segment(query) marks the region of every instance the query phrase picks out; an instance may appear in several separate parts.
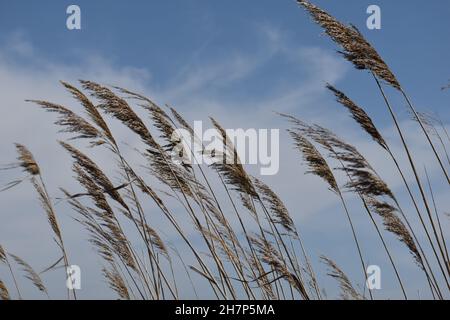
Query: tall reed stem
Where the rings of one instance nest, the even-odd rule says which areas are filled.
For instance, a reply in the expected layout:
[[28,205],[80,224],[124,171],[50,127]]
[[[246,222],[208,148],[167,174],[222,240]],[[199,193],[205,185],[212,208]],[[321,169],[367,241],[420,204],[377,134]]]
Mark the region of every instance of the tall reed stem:
[[[397,118],[385,93],[377,77],[372,73],[372,77],[373,76],[382,95],[400,137],[405,151],[416,181],[424,204],[432,225],[433,230],[436,237],[437,235],[436,230],[431,217],[431,213],[426,196],[424,191],[410,151],[405,139],[402,131],[398,122]],[[450,285],[440,259],[430,235],[426,227],[426,225],[419,211],[419,218],[424,229],[438,263],[441,271],[446,282],[448,289],[450,289]],[[441,252],[442,256],[443,256],[442,248],[440,248]],[[439,247],[441,245],[438,243]],[[449,268],[449,266],[446,267]]]

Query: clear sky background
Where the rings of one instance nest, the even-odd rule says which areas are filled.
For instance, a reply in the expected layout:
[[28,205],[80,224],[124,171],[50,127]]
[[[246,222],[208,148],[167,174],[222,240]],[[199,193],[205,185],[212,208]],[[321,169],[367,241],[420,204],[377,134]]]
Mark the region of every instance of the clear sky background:
[[[73,82],[81,78],[124,87],[144,93],[159,103],[173,105],[190,120],[207,120],[208,114],[218,118],[227,128],[287,128],[287,124],[276,118],[272,111],[287,112],[331,128],[361,148],[395,190],[402,190],[394,170],[377,145],[369,141],[324,88],[326,81],[334,84],[366,109],[400,154],[400,148],[390,121],[371,77],[365,72],[357,71],[335,53],[336,47],[292,0],[228,1],[205,0],[187,1],[46,1],[0,0],[0,142],[0,164],[9,163],[15,158],[12,142],[23,142],[36,154],[56,198],[59,186],[78,188],[71,181],[69,159],[56,144],[56,129],[52,124],[53,117],[25,103],[25,99],[45,99],[77,107],[60,86],[58,80]],[[450,2],[446,0],[418,1],[373,1],[357,0],[335,1],[318,0],[314,2],[344,22],[354,23],[379,51],[420,110],[434,110],[446,124],[450,121],[449,105],[450,91],[440,91],[450,78],[450,21]],[[357,260],[349,256],[350,240],[339,204],[316,177],[304,176],[299,154],[293,152],[287,135],[282,135],[281,173],[266,179],[283,198],[303,231],[316,265],[324,271],[317,258],[321,254],[328,254],[350,274],[357,272]],[[22,186],[5,194],[0,194],[0,243],[42,270],[55,256],[45,219],[30,187]],[[82,297],[113,297],[98,273],[101,261],[96,260],[79,226],[71,221],[69,208],[62,206],[62,218],[74,262],[86,270]],[[436,194],[444,211],[449,207],[448,190],[415,125],[410,122],[404,103],[392,90],[388,90],[415,149],[420,165],[426,165],[432,176]],[[379,297],[400,295],[382,252],[369,232],[362,232],[365,248],[373,254],[370,262],[386,267],[386,280]],[[412,296],[428,296],[423,277],[412,264],[408,253],[399,245],[397,249],[405,276],[414,279],[408,286]],[[69,31],[66,27],[66,7],[71,4],[80,5],[82,14],[82,31]],[[366,28],[366,7],[377,3],[382,9],[382,29],[371,31]],[[45,275],[53,296],[65,295],[59,275]],[[337,293],[332,280],[320,277],[330,296]],[[126,143],[134,144],[126,130],[117,125],[117,131]],[[18,174],[0,173],[0,185]],[[28,296],[39,297],[35,290],[23,283]],[[356,219],[361,215],[357,203],[354,208]],[[361,228],[370,227],[364,225],[365,217],[361,217]],[[171,231],[163,229],[169,239]],[[351,279],[360,284],[362,279]]]

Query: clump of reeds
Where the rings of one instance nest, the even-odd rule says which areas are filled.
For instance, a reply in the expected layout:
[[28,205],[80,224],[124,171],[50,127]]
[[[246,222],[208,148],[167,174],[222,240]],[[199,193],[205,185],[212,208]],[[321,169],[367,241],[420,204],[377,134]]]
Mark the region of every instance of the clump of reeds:
[[7,288],[3,282],[3,281],[0,280],[0,299],[3,300],[10,300],[10,297],[9,292]]
[[372,72],[395,88],[399,89],[400,85],[395,76],[374,48],[364,38],[358,30],[352,26],[346,26],[325,11],[305,0],[297,0],[297,2],[305,8],[312,16],[316,23],[323,27],[326,34],[344,50],[340,53],[358,69],[368,70]]
[[11,254],[9,255],[14,259],[16,263],[22,267],[24,272],[25,272],[25,277],[30,280],[35,287],[40,291],[44,292],[47,296],[48,298],[48,293],[46,288],[41,278],[37,272],[26,262],[21,258],[15,255]]

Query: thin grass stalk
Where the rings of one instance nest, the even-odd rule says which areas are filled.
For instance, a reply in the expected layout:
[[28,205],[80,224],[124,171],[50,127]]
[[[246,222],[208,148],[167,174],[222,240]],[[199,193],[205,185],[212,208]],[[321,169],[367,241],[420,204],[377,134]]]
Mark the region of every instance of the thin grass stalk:
[[[416,181],[432,227],[435,238],[437,238],[437,234],[436,229],[433,222],[431,213],[429,205],[419,177],[411,154],[408,146],[406,142],[402,131],[398,122],[397,118],[385,93],[377,77],[373,74],[372,74],[382,95],[386,105],[392,118],[398,133],[400,137],[407,156]],[[418,212],[420,221],[424,229],[438,263],[440,269],[446,282],[448,288],[450,291],[450,285],[447,276],[441,263],[441,259],[440,259],[435,247],[422,216],[418,210]],[[441,257],[445,257],[439,242],[438,243]],[[447,272],[449,272],[449,266],[446,266]],[[411,192],[411,197],[414,198],[412,194]]]
[[178,298],[179,294],[178,287],[176,283],[175,274],[174,270],[173,265],[172,259],[169,259],[169,264],[171,272],[172,279],[172,283],[173,282],[176,295]]
[[[256,208],[252,200],[258,196],[258,195],[252,182],[241,163],[237,151],[234,147],[226,132],[214,118],[210,118],[217,131],[221,134],[224,150],[225,162],[223,163],[216,163],[212,166],[220,173],[223,173],[227,183],[235,187],[235,189],[243,195],[250,197],[251,208],[248,208],[253,214],[259,228],[264,244],[268,243],[263,229],[258,217]],[[276,242],[280,252],[281,253],[280,243],[277,237],[275,237]],[[272,233],[275,234],[273,228],[272,222],[269,218],[269,224],[272,230]],[[232,164],[229,163],[229,157],[232,156]],[[284,255],[281,256],[283,262],[286,266],[284,259]],[[307,293],[303,292],[304,297],[307,298]],[[277,291],[277,282],[273,281],[275,284]],[[281,286],[281,293],[284,295],[283,290]],[[267,209],[264,214],[268,214]]]
[[[138,212],[139,217],[139,221],[137,222],[131,212],[129,210],[129,217],[133,222],[141,237],[144,240],[151,269],[151,275],[153,279],[153,286],[155,291],[156,299],[160,299],[160,292],[157,279],[155,273],[155,268],[154,264],[159,265],[159,263],[155,257],[154,245],[150,239],[147,228],[147,224],[143,210],[140,204],[136,194],[132,183],[130,183],[130,191],[136,208]],[[177,299],[169,283],[166,278],[166,283],[169,288],[174,299]],[[158,279],[161,275],[161,271],[159,267],[158,272]],[[126,172],[128,180],[131,177]],[[148,273],[147,269],[145,273]],[[163,288],[160,289],[163,291]]]
[[[196,192],[192,193],[194,200],[201,208],[204,215],[208,230],[208,232],[211,232],[211,227],[213,227],[215,234],[220,242],[224,250],[229,257],[235,270],[241,278],[243,275],[242,270],[240,270],[239,266],[235,264],[235,260],[221,234],[220,230],[218,230],[216,225],[215,225],[211,216],[208,209],[204,205],[203,201],[200,196],[200,190],[197,184],[194,182],[194,188]],[[228,281],[227,276],[225,270],[221,276],[224,280]],[[217,254],[214,247],[213,242],[211,247],[214,255],[218,258]],[[199,181],[195,178],[195,173],[192,169],[192,173],[194,177],[195,182]],[[231,239],[233,242],[233,237],[231,234]],[[225,225],[228,225],[227,221]],[[221,268],[224,268],[223,264]],[[201,226],[198,227],[201,228]]]
[[438,117],[437,117],[436,121],[438,122],[446,137],[448,142],[450,143],[450,136],[442,120]]
[[[248,245],[251,253],[257,265],[258,272],[260,276],[256,276],[250,262],[246,257],[248,263],[250,267],[250,269],[254,276],[259,280],[265,280],[259,277],[263,274],[263,270],[252,244],[250,240],[250,237],[248,232],[247,229],[244,224],[241,216],[234,201],[226,184],[222,176],[219,171],[218,174],[219,178],[221,182],[221,183],[225,190],[228,198],[238,219],[240,226],[242,229]],[[265,291],[264,286],[260,289],[264,291]],[[245,251],[242,252],[245,254]]]
[[[443,125],[442,121],[437,119],[436,116],[423,112],[417,112],[417,113],[425,127],[431,134],[431,136],[435,136],[438,140],[443,152],[445,155],[447,162],[448,165],[450,165],[450,157],[448,153],[447,148],[439,131],[436,126],[439,124],[441,128],[444,132],[446,134],[445,130],[445,126]],[[412,120],[416,121],[417,122],[416,116],[411,112],[412,116]]]
[[357,293],[346,274],[339,268],[335,262],[325,256],[321,256],[322,261],[323,261],[331,268],[331,272],[327,274],[332,277],[338,281],[340,286],[341,292],[341,297],[345,300],[353,299],[358,300],[365,299],[364,297]]
[[[211,225],[212,225],[223,247],[230,259],[236,271],[239,275],[241,281],[244,286],[244,290],[254,299],[255,297],[252,291],[248,285],[248,281],[246,281],[244,273],[241,264],[237,263],[227,248],[228,246],[224,240],[220,230],[218,230],[211,216],[206,209],[207,214],[207,218],[211,221]],[[244,255],[245,261],[249,262],[245,252],[236,239],[236,237],[222,211],[214,194],[215,201],[217,202],[217,208],[221,215],[222,220],[218,223],[223,223],[228,233],[234,249],[237,253],[239,248],[240,252]],[[209,186],[208,178],[207,179],[199,165],[199,167],[205,180]],[[198,199],[202,206],[203,206],[202,200]],[[201,191],[197,189],[197,194]],[[211,188],[211,192],[213,192]]]
[[[155,201],[162,211],[172,224],[193,253],[200,265],[204,270],[208,276],[207,279],[213,279],[211,272],[203,260],[197,252],[182,230],[183,229],[179,226],[172,213],[161,203],[159,198],[155,198],[155,195],[150,194],[154,191],[151,190],[141,181],[147,194]],[[211,282],[212,287],[212,288],[217,298],[219,299],[216,289],[222,296],[222,298],[226,299],[226,296],[222,289],[217,286],[217,283],[215,281]],[[183,207],[185,205],[182,203]]]
[[[184,260],[175,246],[171,246],[171,248],[175,253],[182,264],[188,278],[195,295],[197,300],[199,299],[199,294],[198,296],[197,290],[191,276],[186,264]],[[174,277],[174,282],[176,282],[175,279]]]
[[[230,293],[235,297],[236,294],[228,276],[223,263],[220,260],[219,256],[215,248],[214,241],[212,238],[210,243],[207,239],[207,236],[205,236],[205,241],[208,241],[208,246],[214,258],[220,261],[220,269],[221,267],[220,275],[222,279],[221,283],[222,281],[224,292],[225,290],[225,282],[229,288]],[[219,241],[220,241],[224,251],[229,253],[228,247],[220,234],[220,232],[215,225],[205,207],[204,206],[202,201],[197,199],[196,202],[200,206],[205,218],[206,224],[209,232],[211,232],[211,225],[214,229],[215,235],[218,236]],[[203,229],[198,222],[198,227],[203,235]],[[235,267],[233,263],[231,264]]]
[[[256,207],[254,201],[252,197],[250,197],[250,200],[251,210],[254,214],[255,219],[257,223],[261,237],[263,240],[264,245],[268,244],[269,242],[266,236],[266,231],[265,231],[261,222],[258,215]],[[271,229],[271,234],[275,239],[278,251],[282,260],[282,262],[286,267],[287,265],[278,240],[275,236],[274,230],[271,224],[269,224],[269,225]],[[278,286],[278,281],[274,278],[271,282],[275,285],[275,290],[277,294],[277,297],[280,297],[279,290],[281,290],[283,296],[285,299],[285,294],[283,288],[279,289]],[[274,266],[269,266],[271,267],[271,271],[274,275],[275,278],[276,271],[273,267]],[[283,279],[280,276],[279,280]]]

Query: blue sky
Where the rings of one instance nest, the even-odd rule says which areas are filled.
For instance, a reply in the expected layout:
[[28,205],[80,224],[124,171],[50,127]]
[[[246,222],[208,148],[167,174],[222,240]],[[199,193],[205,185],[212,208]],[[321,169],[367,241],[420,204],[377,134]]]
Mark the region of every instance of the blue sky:
[[[68,160],[55,143],[57,136],[50,117],[24,103],[25,98],[46,99],[74,106],[73,102],[58,84],[58,80],[75,81],[82,78],[125,87],[145,93],[160,103],[173,105],[190,120],[206,120],[208,115],[216,116],[227,127],[286,128],[286,124],[274,117],[272,111],[288,112],[329,127],[356,144],[373,162],[394,190],[401,190],[398,177],[377,146],[361,135],[361,131],[340,108],[324,87],[326,81],[333,83],[366,109],[386,136],[392,140],[393,149],[401,154],[400,146],[381,100],[369,75],[355,70],[335,53],[336,47],[292,0],[230,1],[205,0],[189,1],[46,1],[0,0],[0,78],[4,115],[0,119],[0,163],[8,163],[15,158],[12,142],[27,144],[40,161],[53,192],[58,197],[58,186],[76,186],[65,173],[69,171]],[[439,90],[450,80],[449,2],[445,0],[421,1],[370,1],[356,0],[336,1],[318,0],[314,2],[341,20],[355,24],[374,45],[398,77],[419,110],[433,109],[447,124],[450,120],[448,109],[450,93]],[[330,254],[349,273],[356,272],[357,261],[348,258],[349,238],[339,204],[318,178],[303,175],[299,154],[293,151],[287,136],[282,136],[282,166],[279,175],[266,178],[293,212],[296,221],[301,224],[313,255]],[[31,216],[24,213],[39,210],[31,188],[22,186],[7,195],[0,194],[0,200],[10,209],[5,214],[11,228],[0,228],[0,243],[44,268],[53,254],[45,219],[37,213]],[[416,127],[409,121],[403,101],[388,89],[412,144],[418,151],[418,162],[427,165],[436,186],[436,195],[444,208],[449,208],[448,187],[439,180],[439,172],[431,159]],[[67,215],[61,217],[75,261],[82,260],[87,270],[97,268],[100,262],[91,255],[92,261],[85,260],[87,242],[79,237],[80,228]],[[398,246],[398,254],[405,263],[404,272],[415,279],[409,288],[412,294],[423,287],[423,279],[411,263],[407,252]],[[66,30],[66,7],[71,4],[80,5],[82,14],[82,31]],[[97,273],[89,273],[84,296],[91,299],[98,291],[102,296],[111,297]],[[378,4],[382,11],[382,29],[374,31],[366,29],[366,8],[371,4]],[[398,292],[389,270],[383,296],[397,296]],[[47,280],[55,291],[62,289],[58,278],[49,275]],[[374,249],[372,258],[379,264],[385,263],[385,257]],[[362,232],[368,251],[373,250],[372,237]],[[129,144],[127,131],[117,125],[116,130]],[[42,236],[42,246],[35,249],[35,235]],[[331,280],[323,279],[330,293],[334,293]],[[11,177],[1,175],[0,186]],[[99,158],[107,163],[108,157]],[[29,295],[37,294],[30,289]]]

